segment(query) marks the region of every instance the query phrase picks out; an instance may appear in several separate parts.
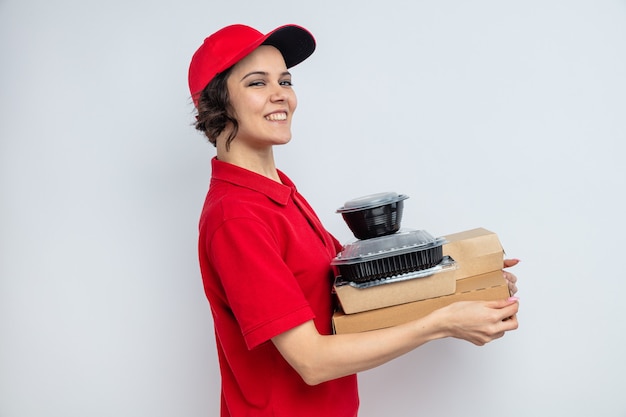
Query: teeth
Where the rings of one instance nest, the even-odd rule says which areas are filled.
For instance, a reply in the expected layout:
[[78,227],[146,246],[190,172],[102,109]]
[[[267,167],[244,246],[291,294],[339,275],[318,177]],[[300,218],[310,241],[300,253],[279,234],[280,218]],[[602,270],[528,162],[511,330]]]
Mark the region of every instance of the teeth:
[[274,121],[280,121],[288,119],[286,113],[274,113],[267,116],[266,117],[267,120]]

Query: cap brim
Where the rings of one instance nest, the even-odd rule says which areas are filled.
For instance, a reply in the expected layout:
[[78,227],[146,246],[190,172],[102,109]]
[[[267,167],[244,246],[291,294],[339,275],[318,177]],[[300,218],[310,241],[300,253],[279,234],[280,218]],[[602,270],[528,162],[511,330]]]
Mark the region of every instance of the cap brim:
[[306,59],[314,52],[316,45],[315,39],[311,33],[303,27],[296,25],[284,25],[267,34],[265,39],[261,44],[275,46],[282,54],[288,69],[300,63]]

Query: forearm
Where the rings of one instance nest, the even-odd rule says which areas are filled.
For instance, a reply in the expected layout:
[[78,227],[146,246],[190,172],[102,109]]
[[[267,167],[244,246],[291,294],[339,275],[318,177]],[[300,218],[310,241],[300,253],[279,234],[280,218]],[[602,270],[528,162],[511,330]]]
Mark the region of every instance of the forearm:
[[319,376],[322,381],[371,369],[388,362],[430,341],[445,337],[441,324],[431,316],[402,325],[369,332],[328,336],[322,336],[324,345],[320,351],[325,351],[319,355]]
[[505,300],[485,302],[458,302],[442,308],[418,320],[390,328],[361,333],[325,336],[318,333],[312,320],[273,338],[274,343],[283,356],[308,384],[316,384],[376,367],[406,353],[431,340],[447,337],[459,338],[480,346],[502,336],[508,331],[516,329],[518,324],[516,316],[519,306],[516,297]]
[[[317,333],[312,322],[305,323],[276,338],[275,343],[283,355],[300,374],[307,383],[312,385],[373,368],[398,357],[429,341],[446,336],[441,323],[431,315],[422,319],[390,328],[360,333],[324,336]],[[293,346],[297,343],[297,349],[285,349],[280,346]]]

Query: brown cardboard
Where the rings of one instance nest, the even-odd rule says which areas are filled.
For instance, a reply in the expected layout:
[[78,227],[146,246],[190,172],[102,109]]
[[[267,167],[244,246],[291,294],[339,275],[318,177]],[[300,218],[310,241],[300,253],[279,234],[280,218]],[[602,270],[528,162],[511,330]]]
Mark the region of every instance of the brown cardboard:
[[509,298],[508,284],[503,277],[502,270],[497,270],[489,273],[471,277],[456,281],[456,290],[454,294],[398,305],[352,314],[345,314],[341,312],[336,312],[333,317],[334,330],[336,334],[353,333],[372,330],[394,326],[424,317],[433,311],[457,301],[474,301],[481,300],[486,301]]
[[438,272],[430,276],[403,281],[388,283],[366,288],[356,288],[349,285],[336,285],[335,289],[344,313],[351,314],[431,298],[454,293],[456,288],[455,270],[451,269]]
[[444,236],[447,242],[443,246],[443,254],[451,257],[456,261],[457,267],[454,277],[458,280],[502,269],[504,252],[496,234],[483,228],[474,229]]

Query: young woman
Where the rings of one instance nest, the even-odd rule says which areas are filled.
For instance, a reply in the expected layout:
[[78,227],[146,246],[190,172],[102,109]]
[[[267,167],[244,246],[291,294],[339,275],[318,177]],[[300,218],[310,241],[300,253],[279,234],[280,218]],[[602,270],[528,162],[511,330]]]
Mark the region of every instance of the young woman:
[[[193,56],[189,71],[189,87],[198,112],[196,128],[204,132],[218,152],[212,163],[212,178],[200,220],[199,257],[205,291],[212,310],[222,381],[221,416],[327,416],[356,416],[359,404],[356,373],[383,364],[431,340],[447,337],[461,338],[480,346],[517,327],[517,298],[491,302],[459,302],[436,311],[421,319],[397,327],[357,334],[332,335],[331,320],[334,307],[331,292],[334,275],[330,263],[341,249],[340,243],[325,230],[313,210],[286,175],[276,168],[272,147],[288,143],[291,138],[291,123],[297,104],[289,69],[307,58],[315,49],[314,37],[305,29],[295,25],[282,26],[267,34],[243,25],[231,25],[208,37]],[[516,292],[514,274],[504,272],[512,291]],[[513,266],[518,261],[510,260],[504,266]]]

